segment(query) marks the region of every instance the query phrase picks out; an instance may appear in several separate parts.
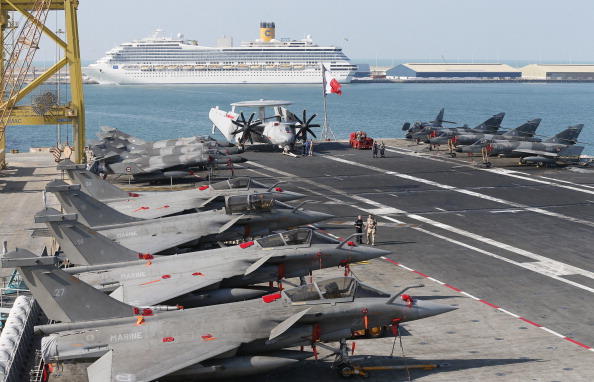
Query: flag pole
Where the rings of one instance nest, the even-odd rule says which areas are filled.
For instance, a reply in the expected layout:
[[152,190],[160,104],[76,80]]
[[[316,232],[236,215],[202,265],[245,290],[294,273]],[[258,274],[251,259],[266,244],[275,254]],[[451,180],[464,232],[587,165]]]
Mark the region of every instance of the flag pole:
[[333,139],[336,140],[336,139],[333,133],[330,129],[328,123],[327,115],[326,90],[326,78],[325,74],[326,70],[324,65],[321,61],[322,77],[322,89],[323,97],[324,119],[324,127],[322,136],[324,140],[327,140],[331,138],[330,135],[332,135]]

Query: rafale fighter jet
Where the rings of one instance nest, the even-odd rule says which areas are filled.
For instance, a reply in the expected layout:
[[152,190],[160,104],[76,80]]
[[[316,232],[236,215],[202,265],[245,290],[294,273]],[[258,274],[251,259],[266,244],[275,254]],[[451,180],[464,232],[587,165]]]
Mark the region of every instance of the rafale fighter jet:
[[[97,359],[87,370],[89,382],[134,381],[139,382],[178,377],[196,381],[216,377],[241,377],[293,363],[294,357],[287,361],[282,349],[297,346],[315,346],[327,341],[341,341],[341,348],[337,353],[346,353],[346,338],[350,338],[353,332],[370,327],[394,325],[437,315],[456,309],[450,306],[419,300],[403,294],[410,286],[392,295],[369,286],[349,277],[329,279],[263,296],[261,299],[175,311],[158,311],[167,308],[131,306],[116,300],[58,268],[48,269],[43,263],[48,257],[29,260],[30,252],[17,250],[4,255],[16,262],[21,256],[25,257],[20,264],[15,264],[48,318],[62,323],[35,326],[36,333],[46,335],[42,340],[42,357],[45,363]],[[252,366],[256,356],[268,357],[261,361],[263,368]],[[348,360],[338,356],[338,370],[345,368]],[[156,355],[165,355],[156,359]]]
[[[79,266],[68,268],[66,272],[73,274],[85,282],[105,292],[120,301],[139,306],[161,304],[191,307],[219,304],[254,298],[270,292],[270,288],[256,288],[249,285],[267,282],[281,282],[286,278],[300,277],[304,285],[306,276],[318,269],[342,266],[346,268],[352,263],[369,260],[390,254],[391,252],[371,247],[355,245],[350,239],[355,236],[339,241],[308,228],[295,229],[231,247],[139,260],[138,254],[108,239],[96,232],[89,233],[82,224],[72,221],[53,221],[49,224],[64,254],[72,264],[87,264],[91,266]],[[6,258],[2,266],[6,268],[14,267]]]
[[502,134],[470,133],[459,133],[453,136],[448,135],[438,136],[429,139],[429,143],[432,145],[438,145],[447,144],[450,139],[455,146],[470,145],[482,139],[490,140],[513,141],[521,141],[540,142],[542,139],[534,137],[535,132],[541,122],[541,118],[536,118],[525,123],[513,129]]
[[413,140],[421,141],[425,143],[429,143],[429,139],[440,136],[446,138],[445,143],[449,137],[450,138],[458,134],[471,133],[496,133],[501,126],[500,126],[505,114],[504,112],[497,114],[473,128],[470,128],[466,125],[462,127],[447,128],[443,127],[428,127],[412,135]]
[[184,211],[195,212],[199,210],[210,210],[224,207],[225,196],[261,193],[272,193],[277,201],[285,202],[303,198],[305,195],[285,190],[279,187],[277,183],[271,186],[267,186],[249,178],[243,177],[234,178],[188,190],[165,192],[128,192],[117,187],[86,169],[85,165],[76,164],[68,160],[64,160],[58,164],[57,169],[65,171],[73,184],[80,184],[83,191],[92,197],[127,215],[148,219],[156,218],[180,213]]
[[[210,110],[209,117],[213,124],[213,134],[216,127],[230,143],[234,138],[241,149],[248,142],[269,143],[284,149],[291,150],[298,139],[307,140],[307,133],[315,137],[315,133],[310,129],[321,125],[311,123],[316,114],[308,118],[305,109],[303,113],[303,120],[281,106],[293,104],[289,101],[271,100],[260,100],[231,103],[232,111],[225,112],[217,107]],[[237,113],[237,107],[258,108],[258,115],[252,113],[247,120],[243,112]],[[273,116],[266,116],[265,111],[266,107],[274,107],[276,112]]]
[[[325,213],[303,210],[298,210],[300,206],[292,207],[275,201],[271,193],[243,195],[226,197],[224,209],[153,219],[141,219],[123,214],[80,191],[80,185],[69,185],[62,181],[52,181],[46,187],[46,192],[54,192],[65,211],[88,227],[98,231],[110,239],[138,252],[156,254],[183,245],[188,246],[267,235],[274,231],[322,221],[333,217]],[[57,211],[51,208],[47,208],[37,213],[35,217],[36,223],[54,219],[63,219]]]
[[571,126],[552,137],[540,142],[510,141],[496,141],[482,140],[472,145],[460,147],[455,150],[460,152],[473,153],[481,153],[485,147],[490,156],[517,157],[522,157],[528,154],[540,154],[544,155],[557,154],[568,146],[575,144],[584,125],[578,124]]

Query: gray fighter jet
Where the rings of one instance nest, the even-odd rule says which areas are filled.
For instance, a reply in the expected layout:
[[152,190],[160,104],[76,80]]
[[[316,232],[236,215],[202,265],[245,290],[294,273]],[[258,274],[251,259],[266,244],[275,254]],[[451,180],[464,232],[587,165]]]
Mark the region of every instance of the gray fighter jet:
[[490,156],[515,157],[522,157],[528,154],[539,154],[550,153],[557,154],[567,146],[576,144],[584,124],[578,124],[571,126],[552,137],[540,142],[510,141],[496,141],[482,140],[472,145],[457,148],[456,151],[468,153],[481,153],[485,147]]
[[205,148],[187,154],[159,155],[150,156],[130,153],[121,149],[102,144],[89,147],[94,152],[94,161],[91,167],[91,171],[107,175],[130,175],[135,180],[166,180],[191,175],[193,171],[216,165],[230,165],[247,161],[242,156],[226,155],[217,150]]
[[[103,141],[114,141],[113,147],[125,148],[129,145],[131,145],[148,149],[157,149],[169,147],[177,147],[197,145],[205,145],[211,148],[221,147],[222,148],[229,148],[234,146],[227,142],[219,141],[209,136],[198,136],[183,138],[154,141],[146,141],[126,133],[118,129],[105,126],[101,126],[97,136]],[[118,143],[115,143],[117,139]]]
[[86,169],[85,165],[76,164],[68,160],[64,160],[58,164],[57,169],[65,171],[73,184],[80,184],[83,191],[94,198],[127,215],[148,219],[156,218],[176,214],[185,211],[189,211],[218,209],[224,207],[224,197],[228,196],[269,192],[274,194],[275,200],[285,202],[303,198],[305,195],[285,190],[278,186],[279,182],[270,187],[246,177],[234,178],[188,190],[165,192],[128,192],[119,188]]
[[[46,187],[46,191],[55,193],[65,211],[69,214],[76,214],[79,221],[90,228],[98,231],[110,239],[138,252],[156,254],[182,245],[189,246],[268,235],[274,231],[322,221],[334,217],[328,214],[298,209],[302,204],[292,207],[274,200],[274,195],[268,193],[225,197],[225,208],[221,209],[190,214],[152,219],[141,219],[123,214],[80,191],[80,185],[69,185],[62,181],[52,181]],[[56,219],[64,219],[57,211],[47,207],[36,214],[35,221],[40,222]]]
[[440,136],[446,138],[445,142],[447,142],[448,137],[450,138],[458,134],[471,133],[496,133],[501,126],[500,126],[505,114],[504,112],[497,114],[473,128],[469,128],[468,126],[449,128],[441,127],[428,127],[416,133],[412,134],[412,139],[420,142],[429,143],[429,139]]
[[448,135],[438,136],[429,139],[429,143],[432,145],[444,145],[448,143],[448,140],[451,140],[453,144],[457,146],[470,145],[482,139],[491,140],[508,141],[510,140],[538,142],[542,140],[534,137],[535,132],[541,122],[541,118],[536,118],[525,123],[513,129],[502,134],[470,133],[460,133],[453,136]]
[[[97,359],[87,370],[89,382],[134,381],[138,382],[177,377],[195,381],[217,377],[243,377],[263,370],[244,363],[260,355],[267,356],[285,366],[280,351],[292,346],[314,346],[326,346],[322,342],[341,341],[336,367],[341,371],[348,366],[346,339],[355,331],[371,327],[395,325],[448,312],[457,309],[450,306],[419,300],[403,293],[413,285],[391,295],[347,277],[329,279],[264,296],[260,299],[184,310],[162,311],[165,307],[133,307],[108,296],[57,268],[48,269],[36,260],[32,262],[25,251],[14,251],[6,255],[16,260],[23,253],[25,257],[18,266],[19,271],[47,316],[62,323],[39,326],[35,328],[37,333],[47,335],[42,340],[42,356],[45,362]],[[265,362],[263,366],[268,369],[273,368],[272,362]]]
[[[139,260],[137,254],[95,232],[88,234],[83,226],[75,221],[50,222],[65,256],[74,264],[91,264],[87,266],[71,267],[65,270],[100,290],[110,293],[112,297],[132,305],[140,306],[160,304],[194,307],[239,301],[260,296],[270,292],[270,288],[256,288],[249,285],[267,282],[281,282],[286,278],[300,277],[305,285],[305,277],[318,269],[343,266],[346,273],[350,264],[388,255],[389,251],[354,244],[350,239],[355,236],[339,241],[308,228],[295,229],[231,247]],[[14,268],[9,259],[3,259],[3,268]]]
[[405,138],[408,139],[412,139],[412,135],[424,130],[425,128],[432,127],[442,127],[444,123],[454,123],[456,122],[447,121],[443,120],[445,110],[446,109],[442,108],[435,119],[435,120],[428,122],[422,122],[420,121],[416,122],[412,125],[408,122],[405,123],[402,128],[403,131],[406,131]]

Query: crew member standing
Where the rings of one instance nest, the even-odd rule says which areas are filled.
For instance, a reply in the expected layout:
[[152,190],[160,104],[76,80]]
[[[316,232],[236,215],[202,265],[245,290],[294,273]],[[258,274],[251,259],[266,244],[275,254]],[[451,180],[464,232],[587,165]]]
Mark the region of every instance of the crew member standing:
[[312,156],[313,156],[313,147],[314,145],[313,140],[310,140],[309,150],[309,154],[307,155]]
[[365,225],[367,230],[367,244],[372,244],[370,245],[375,246],[375,238],[377,223],[376,219],[370,214],[368,217]]
[[379,147],[380,156],[381,158],[385,158],[385,145],[383,141],[382,141]]
[[373,155],[373,158],[377,158],[378,148],[378,146],[376,142],[374,140],[372,148]]
[[305,141],[304,146],[305,144],[305,154],[303,155],[309,155],[310,149],[310,141]]
[[[363,222],[361,214],[360,216],[359,214],[356,220],[354,225],[356,233],[361,234],[362,234],[363,226]],[[362,235],[358,235],[356,239],[358,244],[362,244]]]

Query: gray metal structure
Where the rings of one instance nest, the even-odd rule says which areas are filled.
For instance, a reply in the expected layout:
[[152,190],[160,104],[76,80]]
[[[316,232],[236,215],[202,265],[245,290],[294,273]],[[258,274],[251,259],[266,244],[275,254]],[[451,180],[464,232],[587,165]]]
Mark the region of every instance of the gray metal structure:
[[[165,376],[199,380],[222,376],[239,377],[263,371],[256,367],[243,367],[242,357],[267,356],[278,361],[265,363],[268,369],[284,364],[282,353],[284,348],[302,345],[317,347],[328,341],[341,341],[341,348],[337,350],[336,367],[341,371],[349,366],[345,339],[351,337],[353,332],[367,327],[397,325],[401,323],[433,316],[457,309],[450,306],[419,300],[403,293],[413,285],[391,295],[347,277],[329,279],[264,296],[260,299],[177,311],[158,311],[149,307],[134,307],[115,300],[58,268],[48,270],[47,266],[31,261],[24,252],[14,251],[4,256],[12,257],[15,261],[24,254],[18,267],[47,316],[62,323],[37,326],[36,331],[47,336],[42,339],[42,356],[47,363],[72,360],[97,359],[87,370],[90,382],[161,380]],[[156,354],[167,355],[156,360]]]
[[238,177],[188,190],[165,192],[128,192],[117,187],[108,181],[89,171],[84,166],[66,160],[59,163],[57,168],[66,172],[72,184],[80,184],[83,191],[92,197],[127,215],[148,219],[156,218],[176,214],[185,211],[196,212],[196,210],[210,210],[224,207],[225,196],[229,196],[259,193],[272,193],[277,201],[285,202],[303,198],[303,194],[285,190],[278,186],[278,182],[270,186],[265,185],[247,177]]
[[298,209],[302,204],[294,207],[275,201],[273,194],[268,193],[231,196],[225,197],[225,208],[189,214],[152,219],[142,219],[123,214],[82,192],[79,185],[70,185],[58,180],[49,183],[46,187],[46,191],[54,193],[69,216],[65,217],[53,208],[45,208],[36,214],[35,221],[39,223],[54,220],[77,219],[86,226],[101,233],[110,239],[138,252],[156,254],[171,250],[183,245],[188,246],[267,235],[274,231],[330,219],[333,215]]

